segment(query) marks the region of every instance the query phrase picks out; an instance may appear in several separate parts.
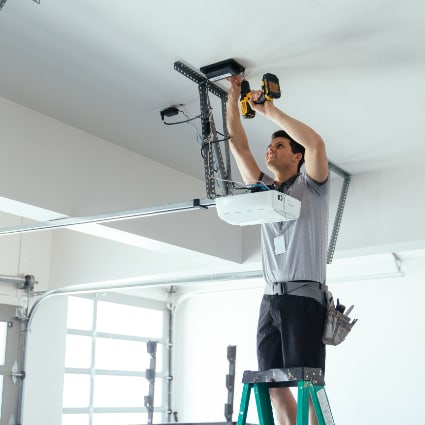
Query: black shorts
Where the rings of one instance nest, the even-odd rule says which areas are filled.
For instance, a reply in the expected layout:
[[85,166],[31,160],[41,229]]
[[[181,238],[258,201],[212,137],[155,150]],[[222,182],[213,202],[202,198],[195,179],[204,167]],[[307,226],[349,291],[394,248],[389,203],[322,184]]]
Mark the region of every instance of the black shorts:
[[266,370],[276,368],[309,367],[322,369],[324,374],[326,351],[325,346],[322,342],[322,337],[326,313],[325,307],[314,299],[302,296],[288,295],[264,295],[261,303],[257,333],[257,354],[259,370]]

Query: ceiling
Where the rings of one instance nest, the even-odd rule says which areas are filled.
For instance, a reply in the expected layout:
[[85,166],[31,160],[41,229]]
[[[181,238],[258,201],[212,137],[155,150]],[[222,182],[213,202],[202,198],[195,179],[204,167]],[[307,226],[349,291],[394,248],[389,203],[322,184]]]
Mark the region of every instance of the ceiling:
[[[217,0],[213,2],[194,0],[173,1],[127,0],[119,2],[110,0],[41,0],[40,4],[30,0],[8,0],[0,12],[0,95],[6,98],[196,177],[203,178],[203,165],[195,136],[201,127],[198,119],[186,124],[167,126],[162,123],[159,110],[176,104],[183,113],[169,119],[170,123],[199,115],[199,98],[196,84],[174,70],[173,63],[180,60],[196,68],[232,57],[244,66],[252,88],[259,87],[262,75],[270,72],[279,76],[283,97],[276,102],[286,112],[308,123],[320,133],[326,142],[330,160],[351,174],[420,163],[425,155],[422,125],[425,102],[425,32],[423,28],[425,5],[424,1],[364,0],[354,1],[338,0],[264,0],[260,2]],[[260,116],[245,123],[255,154],[262,156],[273,127]],[[226,81],[216,83],[226,89]]]

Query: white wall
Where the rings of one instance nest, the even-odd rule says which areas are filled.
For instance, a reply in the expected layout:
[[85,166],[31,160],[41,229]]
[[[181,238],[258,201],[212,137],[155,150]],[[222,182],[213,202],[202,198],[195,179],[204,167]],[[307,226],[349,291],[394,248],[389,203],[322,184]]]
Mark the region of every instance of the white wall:
[[170,279],[180,276],[186,277],[192,273],[199,275],[218,272],[215,267],[235,269],[234,262],[209,256],[198,252],[146,239],[146,242],[142,242],[145,247],[135,246],[67,230],[55,230],[52,237],[51,274],[50,288],[60,288],[64,286],[91,283],[98,283],[102,285],[108,281],[112,286],[114,282],[136,282],[142,280]]
[[[256,370],[255,326],[258,312],[261,294],[261,290],[255,287],[260,285],[260,280],[246,283],[253,288],[246,291],[211,293],[194,296],[183,301],[177,308],[175,317],[176,329],[174,350],[175,354],[174,377],[174,401],[173,410],[178,411],[180,422],[197,422],[224,421],[224,405],[227,401],[226,376],[228,372],[227,345],[237,345],[236,362],[237,371],[236,383],[240,383],[242,371],[246,369]],[[239,407],[240,393],[240,385],[236,385],[235,413]]]
[[337,255],[351,256],[355,253],[363,255],[367,252],[373,253],[378,252],[425,248],[425,228],[422,224],[425,213],[425,199],[422,192],[418,192],[419,183],[422,179],[422,170],[412,167],[402,167],[361,174],[353,176],[350,184],[337,245]]
[[26,375],[24,383],[24,394],[23,425],[57,425],[61,423],[62,411],[62,402],[65,356],[67,305],[67,297],[54,297],[43,301],[36,313],[28,337],[28,345]]
[[[384,423],[390,425],[416,422],[422,413],[421,402],[422,383],[425,378],[425,370],[421,367],[425,353],[423,299],[425,295],[423,258],[413,260],[409,253],[403,253],[404,277],[389,279],[357,281],[331,284],[331,290],[346,304],[356,304],[352,316],[359,319],[348,339],[340,346],[328,347],[327,361],[326,386],[336,424],[348,425]],[[236,421],[240,398],[242,372],[246,369],[256,370],[255,347],[256,324],[261,291],[254,289],[243,292],[211,293],[186,299],[178,308],[176,315],[175,403],[173,409],[179,411],[179,421],[224,421],[223,411],[226,400],[225,377],[227,370],[226,345],[237,345],[237,365],[235,406],[233,419]],[[248,421],[258,423],[256,412],[251,406]]]
[[[33,274],[39,283],[35,286],[35,291],[40,291],[47,290],[50,280],[50,274],[51,236],[51,231],[26,234],[11,235],[6,237],[0,237],[0,275],[16,277],[28,274]],[[0,303],[16,305],[20,305],[20,299],[21,292],[15,283],[0,283]],[[24,224],[28,224],[28,220],[8,214],[0,212],[0,222],[5,226],[18,226]]]
[[[0,168],[0,182],[8,182],[1,186],[0,196],[71,217],[85,216],[178,203],[205,197],[205,182],[194,178],[80,130],[0,97],[0,125],[2,129],[1,154],[4,159]],[[190,212],[182,213],[179,219],[176,214],[139,220],[114,222],[111,226],[189,249],[206,250],[207,254],[237,261],[241,261],[241,230],[233,226],[223,231],[223,225],[214,211],[197,211],[195,221]],[[228,235],[224,244],[222,234]],[[143,134],[139,142],[143,144]],[[209,244],[203,243],[208,238]]]

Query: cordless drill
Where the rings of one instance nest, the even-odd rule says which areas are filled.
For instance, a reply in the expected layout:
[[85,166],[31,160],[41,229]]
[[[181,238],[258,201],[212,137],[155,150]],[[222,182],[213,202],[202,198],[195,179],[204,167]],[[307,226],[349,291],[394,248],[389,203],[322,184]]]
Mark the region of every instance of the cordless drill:
[[[258,100],[254,102],[261,105],[266,101],[279,98],[281,97],[281,92],[278,78],[275,74],[265,73],[263,77],[261,84],[262,93]],[[249,102],[251,95],[251,91],[250,86],[248,81],[244,79],[241,83],[241,96],[240,101],[242,117],[247,118],[255,118],[255,111],[250,107]]]
[[241,83],[241,95],[240,99],[241,113],[244,118],[254,118],[256,113],[251,107],[249,104],[249,101],[251,97],[251,91],[249,83],[246,79],[243,79]]

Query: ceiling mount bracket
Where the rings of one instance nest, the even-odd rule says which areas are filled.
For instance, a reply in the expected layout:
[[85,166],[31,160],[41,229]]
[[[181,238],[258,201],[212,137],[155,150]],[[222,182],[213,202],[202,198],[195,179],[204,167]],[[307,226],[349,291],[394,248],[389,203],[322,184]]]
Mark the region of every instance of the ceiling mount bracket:
[[[228,133],[226,123],[226,109],[227,95],[226,91],[207,79],[207,78],[180,61],[174,62],[174,69],[196,83],[198,87],[200,103],[202,130],[202,140],[201,151],[204,161],[204,165],[206,189],[207,199],[213,199],[217,198],[216,187],[220,186],[224,196],[229,195],[232,189],[231,178],[230,152],[228,140]],[[224,137],[220,140],[216,129],[208,95],[210,93],[215,95],[221,100],[223,129],[222,133]],[[224,142],[224,158],[220,147],[219,142]]]

